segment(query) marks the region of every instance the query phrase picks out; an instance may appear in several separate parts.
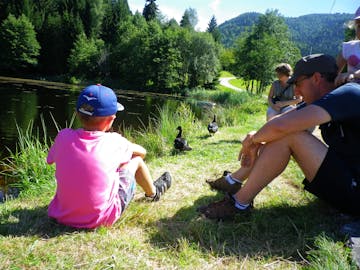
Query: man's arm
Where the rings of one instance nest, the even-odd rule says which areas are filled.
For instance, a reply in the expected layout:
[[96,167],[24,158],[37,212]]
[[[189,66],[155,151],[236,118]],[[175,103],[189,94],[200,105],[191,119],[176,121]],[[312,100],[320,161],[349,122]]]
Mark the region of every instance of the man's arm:
[[270,142],[281,138],[292,133],[302,131],[320,124],[322,124],[330,121],[331,119],[330,115],[321,107],[314,105],[309,105],[300,110],[294,110],[276,117],[266,123],[256,132],[253,131],[247,134],[246,138],[242,141],[242,147],[238,158],[241,162],[241,165],[245,167],[252,167],[257,158],[258,152],[262,144]]
[[300,110],[295,110],[279,116],[264,124],[251,138],[253,143],[266,143],[275,140],[279,139],[287,135],[295,132],[302,131],[307,129],[330,121],[331,118],[327,111],[322,108],[322,107],[314,105],[309,105],[304,108]]

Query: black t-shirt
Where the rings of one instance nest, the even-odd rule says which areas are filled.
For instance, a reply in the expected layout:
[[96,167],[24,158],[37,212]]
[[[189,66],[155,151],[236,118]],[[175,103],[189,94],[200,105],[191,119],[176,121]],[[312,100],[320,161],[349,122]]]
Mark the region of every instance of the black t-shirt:
[[336,153],[353,167],[360,171],[360,85],[356,83],[349,83],[337,88],[320,99],[314,102],[313,104],[321,107],[329,113],[331,117],[331,121],[327,123],[320,125],[321,133],[324,140]]

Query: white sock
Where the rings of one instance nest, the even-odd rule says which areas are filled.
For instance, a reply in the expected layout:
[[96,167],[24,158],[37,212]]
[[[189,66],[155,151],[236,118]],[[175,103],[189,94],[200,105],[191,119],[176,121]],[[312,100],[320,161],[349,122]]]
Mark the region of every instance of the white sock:
[[240,210],[244,210],[249,207],[250,204],[243,204],[237,201],[235,197],[232,195],[232,197],[235,201],[235,207],[239,209]]
[[241,181],[237,179],[232,177],[231,174],[227,174],[225,177],[225,179],[228,183],[232,185],[233,184],[238,183],[242,183]]

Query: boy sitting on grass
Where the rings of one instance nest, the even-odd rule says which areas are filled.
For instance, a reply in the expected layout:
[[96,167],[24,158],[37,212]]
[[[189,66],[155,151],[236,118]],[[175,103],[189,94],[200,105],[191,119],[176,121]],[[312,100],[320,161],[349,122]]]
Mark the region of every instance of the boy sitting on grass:
[[142,146],[132,143],[117,133],[109,132],[118,111],[122,111],[124,107],[118,102],[115,93],[109,88],[98,84],[86,87],[80,94],[77,101],[77,115],[83,127],[75,130],[67,128],[60,131],[49,151],[47,158],[47,164],[56,163],[56,171],[55,175],[57,183],[56,193],[48,208],[48,215],[59,223],[76,228],[95,228],[99,226],[110,226],[117,221],[133,197],[137,183],[144,189],[145,195],[153,201],[158,201],[163,193],[171,186],[171,175],[166,172],[153,182],[148,168],[144,161],[146,151]]

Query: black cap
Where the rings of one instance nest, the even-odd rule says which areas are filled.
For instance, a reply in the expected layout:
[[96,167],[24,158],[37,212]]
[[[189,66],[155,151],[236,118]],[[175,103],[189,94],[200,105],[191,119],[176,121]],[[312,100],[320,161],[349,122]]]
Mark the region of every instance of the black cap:
[[302,58],[296,63],[293,76],[286,82],[289,84],[293,84],[298,78],[299,77],[303,75],[311,75],[316,72],[323,73],[337,73],[338,69],[337,64],[336,66],[336,61],[332,56],[324,54],[311,54],[313,55],[309,55]]

